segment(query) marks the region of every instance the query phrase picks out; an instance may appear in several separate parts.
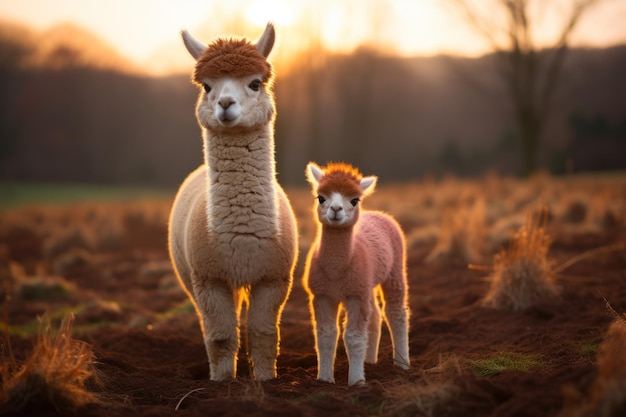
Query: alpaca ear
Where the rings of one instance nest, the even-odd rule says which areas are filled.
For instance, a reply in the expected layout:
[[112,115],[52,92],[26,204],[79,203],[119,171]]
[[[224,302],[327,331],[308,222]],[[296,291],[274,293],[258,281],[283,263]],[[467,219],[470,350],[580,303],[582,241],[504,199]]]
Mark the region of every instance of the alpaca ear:
[[319,166],[313,162],[309,162],[305,173],[308,181],[313,188],[317,188],[320,181],[324,174],[323,170]]
[[371,194],[375,191],[375,187],[377,182],[377,177],[375,176],[366,176],[368,177],[363,177],[360,182],[360,188],[364,196],[366,196]]
[[183,29],[181,32],[182,39],[186,48],[193,58],[197,61],[202,55],[205,51],[207,47],[199,41],[194,38],[188,31]]
[[263,33],[259,39],[256,43],[256,49],[263,57],[267,58],[272,50],[275,40],[275,31],[274,27],[272,23],[268,23]]

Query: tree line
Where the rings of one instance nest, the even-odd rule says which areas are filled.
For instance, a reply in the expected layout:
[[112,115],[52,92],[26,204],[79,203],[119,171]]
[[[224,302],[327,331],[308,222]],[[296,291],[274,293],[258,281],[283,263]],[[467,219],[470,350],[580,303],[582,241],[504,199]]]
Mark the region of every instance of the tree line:
[[[278,113],[276,128],[277,169],[282,183],[304,185],[303,169],[309,160],[321,163],[340,159],[359,165],[363,171],[379,175],[383,181],[408,180],[434,174],[480,175],[488,171],[515,175],[523,172],[519,135],[506,94],[506,85],[498,77],[494,64],[496,53],[475,59],[444,56],[424,58],[401,58],[383,54],[365,47],[347,55],[324,55],[312,61],[304,56],[287,72],[279,68],[275,88]],[[202,162],[200,131],[195,121],[194,110],[198,89],[189,82],[189,75],[152,77],[94,68],[72,60],[72,51],[59,50],[56,62],[65,60],[67,64],[51,68],[24,64],[35,46],[0,34],[0,180],[16,180],[172,186],[178,184],[190,170]],[[625,147],[626,139],[622,124],[626,122],[626,78],[626,46],[602,50],[572,50],[564,62],[560,82],[562,88],[555,94],[552,115],[543,128],[543,147],[538,150],[538,166],[558,172],[568,169],[626,169],[626,152],[615,152]],[[595,135],[585,121],[602,118],[611,132]],[[594,152],[580,152],[580,146],[592,147],[596,139],[602,143]]]

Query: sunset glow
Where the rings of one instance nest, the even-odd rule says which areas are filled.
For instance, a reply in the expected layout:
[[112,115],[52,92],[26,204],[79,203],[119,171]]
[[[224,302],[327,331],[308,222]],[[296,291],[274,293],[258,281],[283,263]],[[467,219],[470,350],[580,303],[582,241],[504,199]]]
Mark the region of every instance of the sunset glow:
[[246,18],[253,24],[260,27],[264,26],[270,21],[277,25],[283,26],[288,25],[294,22],[295,13],[292,7],[294,3],[292,2],[276,0],[258,0],[252,2],[246,9]]
[[[207,42],[219,35],[240,35],[253,39],[269,20],[276,25],[278,46],[273,58],[285,61],[313,45],[332,52],[348,53],[362,45],[367,45],[405,56],[447,54],[476,56],[490,51],[487,42],[472,30],[451,2],[436,0],[407,1],[403,0],[380,1],[332,0],[231,0],[226,4],[214,1],[188,0],[182,2],[170,0],[135,0],[131,2],[123,0],[92,0],[88,2],[77,0],[58,0],[53,3],[46,0],[24,0],[0,3],[0,19],[14,21],[41,31],[60,24],[70,23],[81,27],[97,36],[123,56],[153,72],[182,71],[192,63],[180,43],[178,32],[185,27],[200,39]],[[574,46],[605,46],[626,43],[626,1],[604,1],[584,15],[572,38]],[[537,38],[540,45],[551,45],[559,14],[546,13],[545,23],[536,27]],[[568,2],[557,2],[561,8],[567,9]]]

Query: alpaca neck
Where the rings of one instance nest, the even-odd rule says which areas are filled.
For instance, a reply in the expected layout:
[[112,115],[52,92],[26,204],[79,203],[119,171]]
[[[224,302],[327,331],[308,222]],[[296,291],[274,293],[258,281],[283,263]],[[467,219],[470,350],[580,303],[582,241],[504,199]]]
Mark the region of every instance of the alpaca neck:
[[333,269],[342,270],[348,267],[351,261],[353,250],[353,231],[354,227],[344,227],[340,228],[321,225],[321,237],[319,247],[319,257],[329,261],[328,264],[333,266]]
[[274,187],[275,175],[274,145],[271,126],[264,126],[258,130],[231,133],[204,131],[204,144],[205,162],[208,168],[208,213],[209,225],[214,232],[229,235],[253,235],[260,238],[270,238],[277,233],[276,192]]

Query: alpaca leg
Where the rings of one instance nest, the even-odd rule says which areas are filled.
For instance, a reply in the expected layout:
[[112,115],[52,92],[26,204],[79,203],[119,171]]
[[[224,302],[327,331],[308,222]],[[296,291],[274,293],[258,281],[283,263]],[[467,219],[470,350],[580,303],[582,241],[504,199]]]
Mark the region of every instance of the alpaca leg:
[[363,301],[355,298],[350,298],[345,303],[345,307],[347,315],[346,327],[344,333],[344,344],[346,348],[349,364],[349,369],[348,384],[353,385],[365,382],[364,368],[364,364],[368,340],[368,321],[370,314],[370,305],[367,300],[363,305]]
[[289,279],[285,284],[281,281],[260,282],[251,288],[248,312],[248,344],[250,358],[253,366],[254,377],[258,380],[268,380],[276,377],[276,361],[279,350],[279,323],[282,309],[289,291]]
[[388,286],[383,286],[384,310],[385,320],[390,331],[393,347],[393,358],[396,365],[404,369],[409,369],[410,363],[408,341],[408,322],[409,312],[406,297],[406,286],[399,287],[390,285]]
[[338,311],[338,305],[328,298],[323,297],[314,297],[311,303],[314,320],[315,331],[314,329],[318,366],[318,370],[317,379],[334,383],[334,364],[338,338],[338,327],[337,323]]
[[239,346],[238,297],[231,289],[224,285],[218,284],[198,291],[196,301],[201,318],[205,344],[210,366],[210,379],[216,381],[226,380],[236,376],[236,357]]
[[379,305],[376,295],[372,298],[372,310],[369,317],[368,334],[368,341],[365,362],[373,364],[377,362],[380,340],[382,319]]

